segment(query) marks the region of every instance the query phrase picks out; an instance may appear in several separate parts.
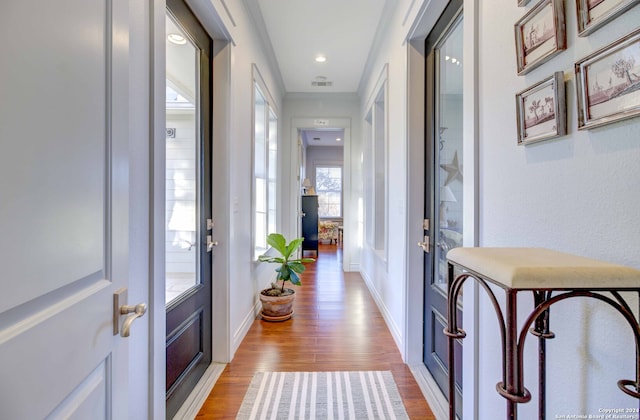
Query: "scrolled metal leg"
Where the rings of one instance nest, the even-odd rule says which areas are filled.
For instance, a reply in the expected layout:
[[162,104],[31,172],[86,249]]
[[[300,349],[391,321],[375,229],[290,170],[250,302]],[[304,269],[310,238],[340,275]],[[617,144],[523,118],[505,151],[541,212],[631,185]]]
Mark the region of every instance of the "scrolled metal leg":
[[442,331],[448,338],[448,357],[449,401],[449,418],[455,420],[456,416],[456,406],[455,401],[456,397],[455,390],[455,340],[464,338],[466,334],[463,330],[458,327],[457,316],[457,301],[459,293],[464,282],[469,276],[469,274],[463,274],[453,279],[454,272],[453,267],[450,263],[448,266],[448,302],[447,300],[448,314],[447,327]]
[[[575,290],[552,297],[546,300],[535,308],[524,323],[518,341],[518,354],[520,359],[523,359],[524,346],[527,335],[526,333],[528,329],[542,313],[546,311],[554,304],[562,300],[577,297],[585,297],[597,299],[608,304],[619,312],[625,319],[632,329],[636,346],[636,355],[637,361],[635,381],[625,379],[618,381],[618,387],[627,395],[640,399],[640,393],[639,389],[640,383],[639,375],[640,369],[640,325],[627,304],[617,292],[612,293],[616,300],[610,298],[601,294],[586,290]],[[636,387],[631,391],[630,386]]]
[[[540,338],[551,339],[555,338],[555,334],[550,330],[550,308],[546,308],[548,309],[543,312],[535,319],[534,326],[530,331],[530,333]],[[551,298],[552,292],[550,291],[533,291],[534,299],[534,306],[537,307],[546,301]]]
[[[617,383],[621,391],[630,396],[635,398],[640,399],[640,392],[638,392],[639,387],[639,383],[635,381],[630,380],[626,380],[622,379],[624,380],[619,380]],[[632,386],[636,389],[633,389],[633,390],[628,387]]]
[[[529,332],[538,338],[538,384],[539,388],[538,399],[538,404],[539,420],[544,420],[546,417],[546,339],[551,339],[555,338],[555,334],[550,329],[550,308],[544,311],[535,319],[534,326]],[[552,291],[540,290],[542,291],[533,291],[534,299],[534,307],[537,307],[552,297]]]

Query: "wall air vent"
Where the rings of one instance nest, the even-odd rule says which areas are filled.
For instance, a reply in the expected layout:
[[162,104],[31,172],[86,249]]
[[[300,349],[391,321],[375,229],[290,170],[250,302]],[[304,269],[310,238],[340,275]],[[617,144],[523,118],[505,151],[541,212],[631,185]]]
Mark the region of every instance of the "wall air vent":
[[333,82],[329,81],[313,81],[311,82],[312,86],[323,87],[328,87],[333,86]]
[[318,137],[314,137],[313,140],[315,141],[319,141],[322,139]]

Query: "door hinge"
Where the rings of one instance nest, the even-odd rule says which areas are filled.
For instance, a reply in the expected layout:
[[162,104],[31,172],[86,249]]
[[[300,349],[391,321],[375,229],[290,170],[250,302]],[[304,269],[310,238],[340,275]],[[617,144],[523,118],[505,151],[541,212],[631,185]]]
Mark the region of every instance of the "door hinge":
[[430,219],[423,219],[423,230],[429,230],[430,228]]

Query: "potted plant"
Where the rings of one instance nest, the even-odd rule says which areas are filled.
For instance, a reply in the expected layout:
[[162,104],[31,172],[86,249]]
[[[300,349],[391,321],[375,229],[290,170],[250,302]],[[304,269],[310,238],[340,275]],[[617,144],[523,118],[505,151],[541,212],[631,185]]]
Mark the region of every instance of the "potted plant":
[[[267,242],[280,256],[261,255],[258,261],[279,264],[275,270],[277,274],[276,282],[272,283],[270,288],[265,289],[260,292],[260,299],[262,303],[262,310],[261,314],[262,318],[268,321],[282,321],[290,319],[293,314],[293,302],[295,298],[295,291],[289,288],[285,288],[286,281],[290,281],[293,285],[301,285],[300,275],[306,268],[303,263],[314,262],[314,258],[297,258],[295,253],[302,243],[304,238],[298,238],[291,240],[288,245],[284,235],[277,233],[268,234]],[[281,284],[277,283],[282,280]]]

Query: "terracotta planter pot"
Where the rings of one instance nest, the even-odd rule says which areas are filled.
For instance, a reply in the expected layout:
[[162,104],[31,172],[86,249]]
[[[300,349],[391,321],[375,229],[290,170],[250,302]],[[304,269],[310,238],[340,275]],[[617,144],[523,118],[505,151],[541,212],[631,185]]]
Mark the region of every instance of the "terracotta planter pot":
[[260,293],[260,299],[262,303],[262,308],[261,317],[267,321],[284,321],[290,319],[293,314],[293,302],[295,298],[295,291],[291,289],[284,289],[292,293],[288,295],[278,296],[270,296]]

